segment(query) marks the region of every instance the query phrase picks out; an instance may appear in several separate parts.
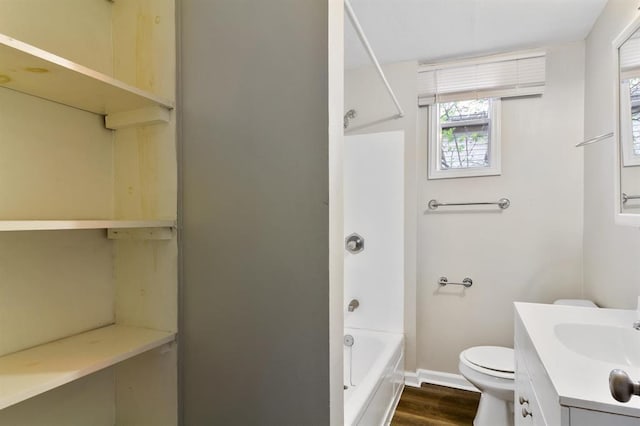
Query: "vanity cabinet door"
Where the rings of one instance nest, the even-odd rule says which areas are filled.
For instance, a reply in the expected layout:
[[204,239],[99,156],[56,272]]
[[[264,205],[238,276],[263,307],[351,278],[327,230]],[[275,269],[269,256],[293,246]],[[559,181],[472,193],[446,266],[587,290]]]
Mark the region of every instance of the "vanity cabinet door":
[[547,426],[538,400],[532,384],[525,364],[520,353],[516,348],[516,361],[515,384],[514,419],[515,426]]
[[[538,414],[537,416],[533,412],[533,424],[540,425],[561,426],[568,426],[568,422],[561,415],[561,408],[558,402],[558,396],[538,356],[534,346],[524,327],[520,318],[516,316],[515,329],[515,341],[514,341],[516,364],[516,381],[517,383],[519,374],[526,374],[528,383],[531,388],[530,394],[536,396],[534,401],[534,397],[530,398],[530,405],[535,404],[535,410]],[[517,411],[520,406],[519,401],[519,397],[516,393],[515,409]]]
[[[531,400],[531,392],[530,383],[528,383],[529,387],[525,386],[527,385],[523,383],[516,386],[516,399],[514,402],[514,422],[515,426],[530,426],[534,424],[533,419],[534,414],[531,409],[529,403]],[[520,404],[519,399],[521,397],[528,401],[528,402]]]
[[640,425],[640,418],[626,416],[589,410],[574,408],[570,408],[570,425],[573,426],[636,426]]

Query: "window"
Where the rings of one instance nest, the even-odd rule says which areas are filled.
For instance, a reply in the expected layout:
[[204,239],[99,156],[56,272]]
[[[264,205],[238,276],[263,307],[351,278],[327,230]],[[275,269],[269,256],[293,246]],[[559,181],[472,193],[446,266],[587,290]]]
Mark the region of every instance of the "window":
[[640,165],[640,78],[636,77],[621,81],[620,88],[620,129],[623,166],[627,167]]
[[429,108],[429,179],[497,175],[501,174],[500,163],[500,100],[496,98],[476,99],[434,103]]
[[472,58],[467,58],[446,62],[421,64],[418,68],[418,106],[424,108],[420,114],[420,130],[423,140],[429,140],[429,156],[428,179],[501,175],[500,150],[500,115],[501,99],[521,97],[543,96],[546,82],[546,52],[540,49]]
[[630,91],[631,111],[632,133],[632,151],[634,156],[640,156],[640,78],[630,79]]

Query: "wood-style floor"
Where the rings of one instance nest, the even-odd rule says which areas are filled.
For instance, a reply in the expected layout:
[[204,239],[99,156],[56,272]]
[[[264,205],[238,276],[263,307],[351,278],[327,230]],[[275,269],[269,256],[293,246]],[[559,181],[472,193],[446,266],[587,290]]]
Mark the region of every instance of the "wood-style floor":
[[464,426],[472,425],[477,409],[480,397],[479,393],[454,389],[435,385],[423,384],[421,388],[405,387],[391,423],[392,426],[415,426],[419,425],[438,426]]

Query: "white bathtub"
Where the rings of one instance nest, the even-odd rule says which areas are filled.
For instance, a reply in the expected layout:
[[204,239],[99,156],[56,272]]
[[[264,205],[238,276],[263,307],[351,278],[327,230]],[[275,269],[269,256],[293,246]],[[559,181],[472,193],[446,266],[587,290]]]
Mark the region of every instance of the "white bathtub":
[[404,364],[403,335],[398,333],[392,333],[345,328],[345,335],[349,334],[354,337],[354,343],[352,347],[344,346],[344,385],[347,387],[344,392],[344,424],[349,426],[354,425],[370,426],[388,424],[391,419],[404,385]]

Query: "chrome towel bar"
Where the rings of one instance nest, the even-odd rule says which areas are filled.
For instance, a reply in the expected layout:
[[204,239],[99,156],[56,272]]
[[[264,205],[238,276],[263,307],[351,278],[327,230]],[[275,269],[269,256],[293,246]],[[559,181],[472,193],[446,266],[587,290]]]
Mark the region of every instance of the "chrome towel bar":
[[467,277],[463,279],[462,283],[450,282],[449,282],[447,277],[440,277],[438,283],[440,286],[453,285],[459,285],[463,286],[466,288],[472,287],[473,283],[473,282],[471,278]]
[[609,133],[603,134],[576,144],[575,147],[579,147],[591,144],[596,143],[614,136],[614,135],[613,131]]
[[622,193],[622,200],[623,204],[626,204],[628,200],[631,200],[640,199],[640,195],[627,195],[626,193]]
[[510,205],[510,200],[506,198],[502,198],[495,202],[468,202],[460,203],[438,202],[437,200],[433,199],[429,201],[428,206],[430,210],[435,210],[439,207],[444,206],[460,206],[483,205],[497,205],[501,209],[507,209]]

